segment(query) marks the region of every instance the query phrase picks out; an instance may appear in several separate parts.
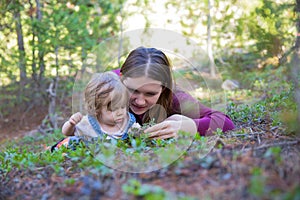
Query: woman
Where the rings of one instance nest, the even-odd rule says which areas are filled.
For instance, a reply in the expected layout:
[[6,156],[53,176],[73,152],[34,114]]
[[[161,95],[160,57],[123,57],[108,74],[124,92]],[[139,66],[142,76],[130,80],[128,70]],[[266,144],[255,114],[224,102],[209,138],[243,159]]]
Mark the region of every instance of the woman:
[[173,85],[173,81],[171,73],[171,65],[166,55],[161,51],[155,48],[150,48],[140,47],[130,52],[120,70],[115,70],[115,73],[119,74],[123,83],[128,89],[130,94],[130,98],[129,102],[130,112],[134,114],[138,123],[143,124],[149,122],[154,119],[157,124],[145,130],[149,135],[150,138],[161,139],[176,137],[180,130],[194,134],[198,132],[202,135],[210,135],[218,128],[225,132],[234,128],[234,125],[230,118],[221,112],[213,110],[205,106],[188,94],[184,92],[177,87]]

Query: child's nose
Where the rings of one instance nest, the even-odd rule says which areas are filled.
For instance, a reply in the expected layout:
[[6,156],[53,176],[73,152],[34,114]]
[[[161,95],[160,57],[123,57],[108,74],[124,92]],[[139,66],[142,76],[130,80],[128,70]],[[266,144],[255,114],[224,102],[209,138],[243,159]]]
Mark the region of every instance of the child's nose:
[[117,113],[118,116],[123,114],[123,109],[121,108],[119,108],[116,113]]

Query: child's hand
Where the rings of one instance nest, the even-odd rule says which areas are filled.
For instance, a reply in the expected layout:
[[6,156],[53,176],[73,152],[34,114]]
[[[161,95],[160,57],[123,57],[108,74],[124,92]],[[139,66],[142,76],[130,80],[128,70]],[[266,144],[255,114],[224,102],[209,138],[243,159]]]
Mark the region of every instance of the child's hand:
[[79,123],[82,119],[83,117],[81,113],[79,112],[78,112],[74,114],[70,117],[69,122],[70,124],[74,126]]

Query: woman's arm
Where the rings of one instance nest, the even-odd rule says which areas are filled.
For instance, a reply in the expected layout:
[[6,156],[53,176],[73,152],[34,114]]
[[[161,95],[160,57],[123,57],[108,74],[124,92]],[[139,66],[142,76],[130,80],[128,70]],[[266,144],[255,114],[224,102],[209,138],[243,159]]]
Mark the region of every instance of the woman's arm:
[[201,136],[206,136],[213,135],[213,132],[217,130],[218,128],[222,130],[224,132],[234,129],[235,127],[233,123],[229,117],[222,113],[217,111],[217,112],[211,114],[198,119],[194,119],[195,122],[197,126],[197,129]]
[[173,110],[176,114],[172,115],[162,122],[151,127],[145,130],[146,133],[149,133],[149,137],[154,138],[160,138],[162,139],[176,137],[179,131],[180,130],[194,134],[197,132],[202,136],[212,135],[218,128],[225,132],[225,131],[234,129],[234,125],[230,118],[222,112],[214,110],[203,105],[197,100],[187,93],[186,93],[181,90],[177,90],[173,96]]
[[214,131],[219,128],[224,132],[228,130],[231,130],[235,128],[234,124],[228,116],[221,112],[212,109],[207,107],[202,104],[197,100],[187,93],[181,90],[177,89],[173,95],[173,108],[174,112],[179,113],[192,119],[193,119],[197,127],[197,131],[203,136],[212,135]]

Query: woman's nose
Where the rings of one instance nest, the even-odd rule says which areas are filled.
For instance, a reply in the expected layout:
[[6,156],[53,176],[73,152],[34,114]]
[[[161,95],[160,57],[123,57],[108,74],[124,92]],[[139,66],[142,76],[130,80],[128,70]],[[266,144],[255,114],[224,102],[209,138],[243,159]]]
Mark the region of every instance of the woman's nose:
[[145,99],[142,94],[138,95],[134,98],[134,100],[137,105],[144,105],[145,103]]

